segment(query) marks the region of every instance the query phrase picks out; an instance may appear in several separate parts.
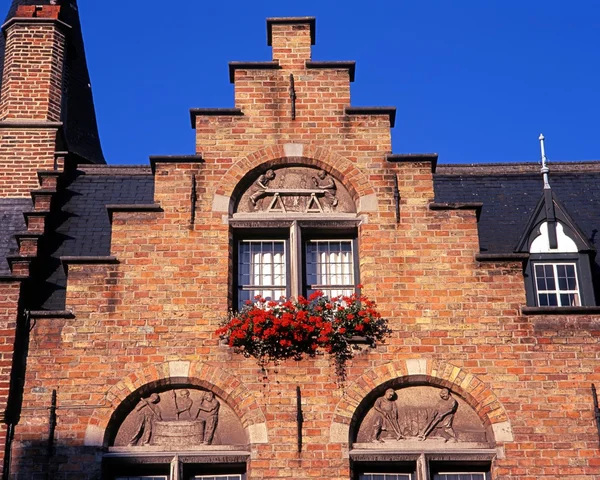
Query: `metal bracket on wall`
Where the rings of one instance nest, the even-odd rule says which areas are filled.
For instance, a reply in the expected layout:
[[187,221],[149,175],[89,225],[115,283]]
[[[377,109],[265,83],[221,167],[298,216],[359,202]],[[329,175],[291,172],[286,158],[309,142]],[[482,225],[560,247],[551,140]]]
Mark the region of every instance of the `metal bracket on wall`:
[[297,448],[299,453],[302,452],[302,427],[304,419],[303,416],[301,404],[301,391],[299,386],[296,387],[297,413]]
[[295,82],[293,74],[290,74],[290,82],[289,93],[292,104],[291,105],[291,116],[292,120],[295,120],[296,116],[296,99]]
[[394,174],[394,186],[393,195],[394,199],[395,211],[396,223],[400,223],[400,196],[397,176],[398,175]]
[[598,398],[596,388],[594,384],[591,385],[594,405],[594,415],[595,417],[599,440],[599,449],[600,447],[600,408],[598,402]]
[[191,182],[192,180],[191,187],[191,211],[190,224],[193,226],[195,223],[196,209],[197,196],[196,185],[196,175],[192,173]]

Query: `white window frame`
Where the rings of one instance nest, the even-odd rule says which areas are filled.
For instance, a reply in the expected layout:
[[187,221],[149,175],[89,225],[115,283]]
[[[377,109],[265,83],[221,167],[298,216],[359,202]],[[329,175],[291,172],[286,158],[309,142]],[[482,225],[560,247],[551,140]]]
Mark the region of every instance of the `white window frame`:
[[[557,300],[557,307],[581,306],[582,304],[579,279],[577,269],[577,262],[559,261],[557,262],[533,262],[533,269],[536,304],[539,306],[550,306],[548,305],[541,305],[540,298],[541,295],[555,295]],[[568,266],[572,267],[575,275],[576,289],[560,289],[558,273],[557,268],[560,266]],[[538,288],[538,278],[537,267],[545,267],[550,265],[552,268],[555,289],[543,290]],[[561,297],[561,295],[573,295],[576,300],[574,303],[563,304]]]

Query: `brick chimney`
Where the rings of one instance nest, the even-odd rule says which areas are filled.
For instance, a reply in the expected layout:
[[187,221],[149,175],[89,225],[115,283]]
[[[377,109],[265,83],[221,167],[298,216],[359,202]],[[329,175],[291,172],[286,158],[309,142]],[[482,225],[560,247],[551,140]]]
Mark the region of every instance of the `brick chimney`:
[[61,110],[64,60],[66,40],[65,35],[69,27],[58,19],[61,7],[53,5],[43,5],[39,6],[19,6],[15,17],[11,18],[3,27],[6,38],[6,45],[0,97],[0,121],[35,121],[58,122],[61,118]]
[[311,60],[311,45],[315,45],[315,35],[316,23],[314,17],[278,17],[278,18],[267,18],[267,34],[268,45],[272,47],[272,57],[274,61],[278,61],[281,67],[287,69],[304,68],[305,62]]

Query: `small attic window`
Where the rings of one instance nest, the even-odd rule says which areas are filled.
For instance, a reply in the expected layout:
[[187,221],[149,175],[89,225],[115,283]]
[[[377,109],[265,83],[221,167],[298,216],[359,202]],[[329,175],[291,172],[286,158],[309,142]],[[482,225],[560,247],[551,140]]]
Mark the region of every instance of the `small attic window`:
[[548,222],[542,222],[536,230],[537,234],[531,240],[529,248],[530,257],[526,273],[527,302],[529,306],[542,307],[574,307],[595,305],[592,276],[591,275],[589,254],[582,251],[573,238],[573,231],[560,222],[555,222],[555,249],[551,246]]
[[581,306],[577,275],[576,263],[534,263],[533,267],[537,294],[537,302],[538,306]]

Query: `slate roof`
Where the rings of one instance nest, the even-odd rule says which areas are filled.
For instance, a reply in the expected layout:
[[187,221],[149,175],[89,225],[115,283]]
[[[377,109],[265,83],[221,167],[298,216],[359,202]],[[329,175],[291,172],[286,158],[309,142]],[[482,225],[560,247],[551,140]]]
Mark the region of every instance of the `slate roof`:
[[[539,164],[483,164],[479,165],[439,165],[434,178],[435,202],[484,202],[478,226],[479,230],[481,252],[492,253],[512,253],[515,248],[532,213],[543,192],[543,186]],[[600,162],[576,162],[551,165],[550,182],[553,191],[591,243],[598,246],[598,232],[600,222]]]
[[[543,194],[543,183],[538,164],[483,164],[479,165],[440,165],[434,177],[435,202],[484,202],[478,226],[481,253],[513,253],[539,200]],[[600,227],[600,162],[564,163],[550,164],[550,184],[554,194],[565,208],[592,246],[597,249],[600,245],[599,233]],[[591,265],[596,301],[600,303],[600,255],[597,255]]]
[[58,259],[62,256],[110,256],[111,227],[107,210],[105,206],[111,204],[152,204],[154,196],[154,180],[150,167],[112,166],[80,166],[73,176],[59,190],[56,197],[56,212],[48,219],[53,232],[45,241],[45,251],[39,253],[49,259],[45,270],[39,272],[39,278],[45,279],[39,287],[42,294],[39,308],[51,310],[64,310],[66,280],[64,270]]
[[[84,48],[83,37],[76,0],[57,0],[61,8],[60,19],[72,27],[67,35],[68,41],[64,79],[65,83],[64,90],[66,94],[63,105],[62,115],[66,144],[66,150],[80,157],[83,162],[106,164],[100,143],[90,80]],[[6,20],[15,16],[18,7],[22,5],[48,5],[53,4],[53,0],[12,0]],[[4,35],[0,35],[0,89],[4,67],[5,39]]]
[[18,246],[14,235],[18,233],[22,233],[26,231],[26,227],[23,212],[32,209],[32,200],[25,198],[0,198],[0,276],[6,275],[10,274],[9,264],[5,259],[18,253]]

